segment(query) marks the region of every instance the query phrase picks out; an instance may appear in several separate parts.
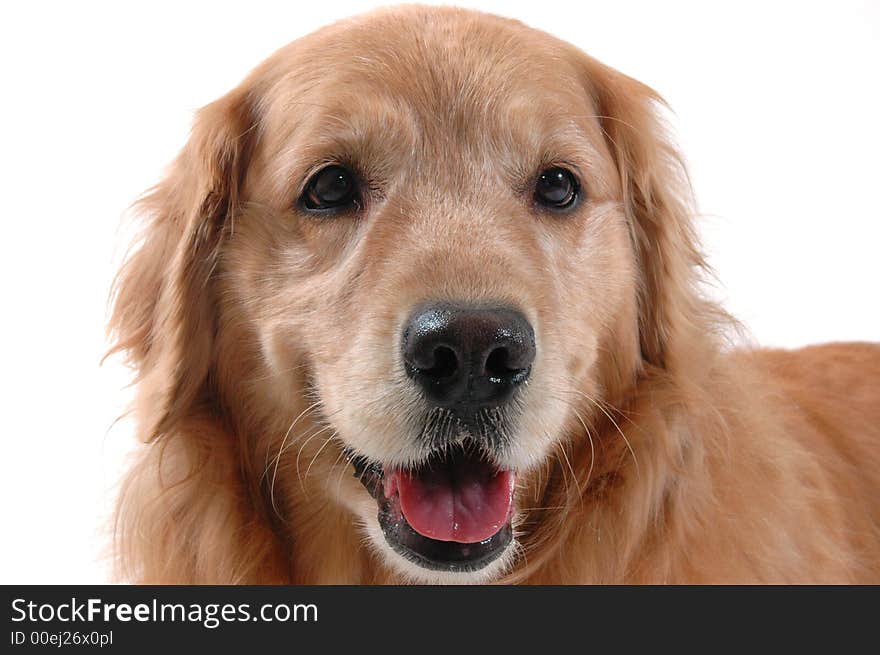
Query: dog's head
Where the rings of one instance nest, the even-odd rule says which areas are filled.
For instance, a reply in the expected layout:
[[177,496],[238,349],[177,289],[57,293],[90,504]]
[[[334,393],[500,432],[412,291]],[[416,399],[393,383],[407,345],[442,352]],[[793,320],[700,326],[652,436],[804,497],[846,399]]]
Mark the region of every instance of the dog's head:
[[190,141],[164,182],[144,200],[153,216],[144,242],[121,276],[115,320],[122,346],[131,350],[143,373],[142,413],[149,436],[169,435],[194,411],[214,417],[235,440],[256,494],[290,525],[308,504],[339,503],[361,524],[387,564],[415,580],[476,581],[496,577],[513,555],[514,532],[527,496],[542,495],[556,462],[583,483],[587,475],[565,456],[586,445],[590,426],[624,395],[637,376],[677,365],[669,344],[686,329],[693,266],[700,261],[692,241],[679,162],[659,129],[652,90],[596,62],[569,45],[512,21],[454,9],[404,8],[345,21],[295,42],[260,65],[241,86],[200,112]]

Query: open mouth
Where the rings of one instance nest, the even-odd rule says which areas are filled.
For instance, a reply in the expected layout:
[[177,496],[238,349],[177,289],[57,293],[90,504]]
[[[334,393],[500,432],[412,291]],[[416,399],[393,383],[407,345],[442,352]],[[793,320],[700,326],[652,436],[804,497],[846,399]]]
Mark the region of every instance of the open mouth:
[[378,521],[387,542],[394,551],[426,569],[455,572],[477,571],[498,558],[512,541],[511,521],[515,475],[513,471],[499,469],[471,449],[456,445],[441,453],[435,453],[424,464],[412,469],[384,468],[361,457],[352,458],[355,474],[378,502]]

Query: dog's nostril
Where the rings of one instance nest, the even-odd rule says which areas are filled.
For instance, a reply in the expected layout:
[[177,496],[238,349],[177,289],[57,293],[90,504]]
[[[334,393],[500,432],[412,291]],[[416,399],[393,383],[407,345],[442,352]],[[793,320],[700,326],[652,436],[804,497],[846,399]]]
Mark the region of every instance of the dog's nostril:
[[485,370],[489,377],[499,380],[504,380],[510,377],[517,370],[509,365],[510,357],[509,350],[505,347],[500,347],[493,350],[489,355],[485,364]]
[[456,371],[458,367],[458,359],[454,351],[450,348],[446,346],[437,346],[433,352],[433,360],[432,365],[428,368],[421,370],[421,373],[436,379],[446,378],[452,376]]

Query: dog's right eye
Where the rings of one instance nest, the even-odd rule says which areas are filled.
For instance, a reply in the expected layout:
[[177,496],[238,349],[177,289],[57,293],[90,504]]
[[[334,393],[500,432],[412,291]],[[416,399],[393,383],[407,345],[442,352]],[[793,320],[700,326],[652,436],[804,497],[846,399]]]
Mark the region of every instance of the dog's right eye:
[[577,204],[580,193],[580,187],[576,177],[570,170],[560,167],[552,167],[541,172],[536,182],[534,196],[537,203],[548,209],[558,211],[571,209]]
[[302,197],[302,204],[307,210],[318,211],[325,210],[342,209],[353,206],[357,207],[357,182],[356,177],[352,171],[342,165],[330,165],[320,170],[311,177],[307,184]]

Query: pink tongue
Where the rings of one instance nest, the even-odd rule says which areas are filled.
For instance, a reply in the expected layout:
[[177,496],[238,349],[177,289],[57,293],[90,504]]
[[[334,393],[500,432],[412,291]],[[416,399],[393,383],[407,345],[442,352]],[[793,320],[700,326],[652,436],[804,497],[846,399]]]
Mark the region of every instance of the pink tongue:
[[488,538],[497,533],[507,521],[510,514],[515,478],[515,474],[510,471],[497,472],[483,462],[466,460],[453,462],[445,467],[414,474],[408,472],[394,471],[386,487],[386,491],[396,488],[399,493],[401,511],[412,528],[421,535],[437,540],[464,543],[475,543]]

